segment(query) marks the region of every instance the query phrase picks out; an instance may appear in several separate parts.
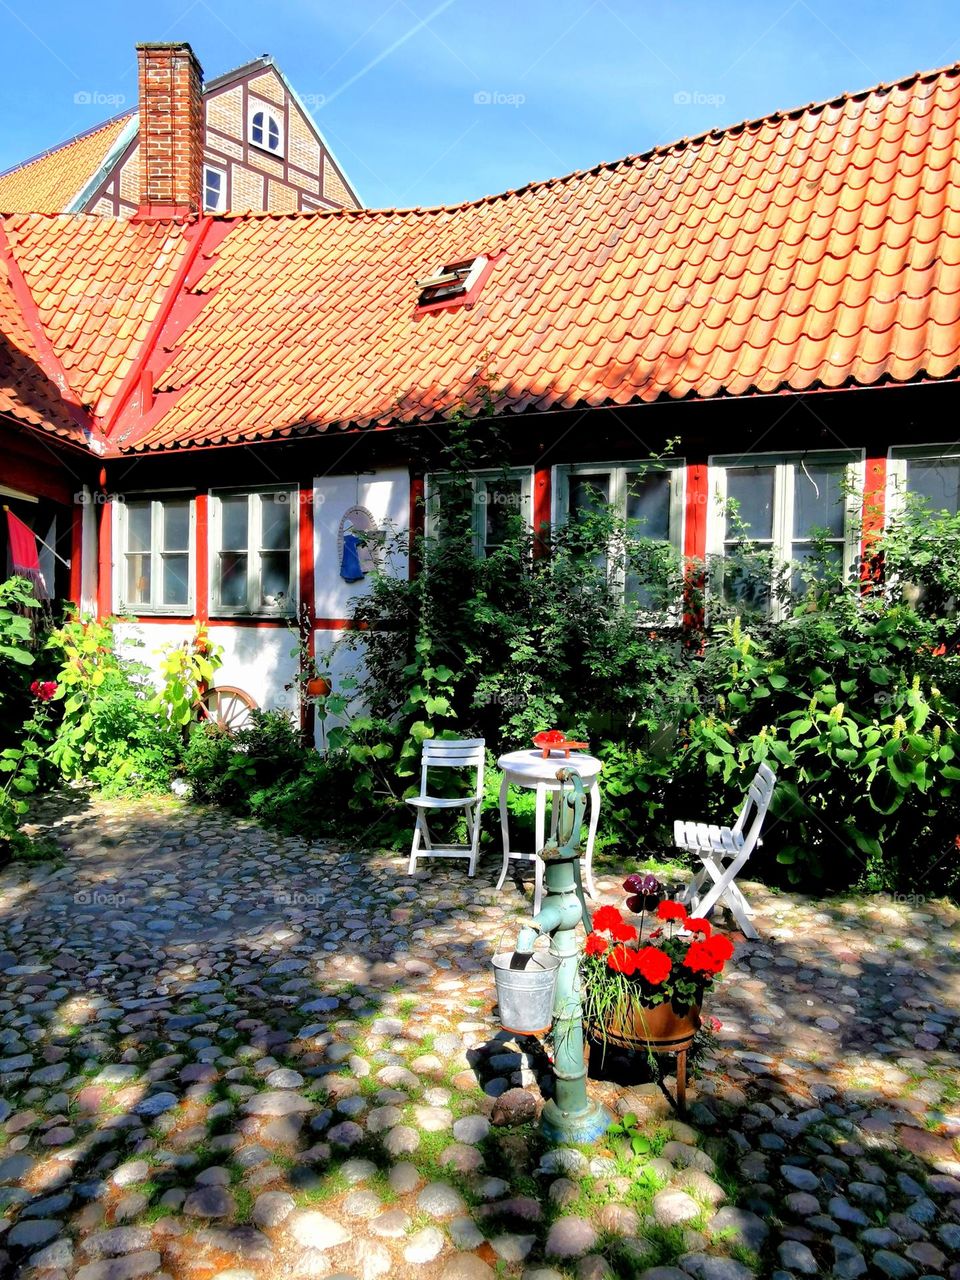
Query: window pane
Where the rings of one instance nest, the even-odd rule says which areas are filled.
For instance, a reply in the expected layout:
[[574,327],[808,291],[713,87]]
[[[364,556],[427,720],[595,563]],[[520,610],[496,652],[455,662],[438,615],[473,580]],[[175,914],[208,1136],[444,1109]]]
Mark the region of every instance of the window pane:
[[252,120],[251,137],[253,142],[262,145],[263,141],[263,130],[264,114],[261,110],[253,115]]
[[127,555],[127,575],[125,599],[126,604],[150,604],[151,595],[151,559],[150,554],[144,555]]
[[290,529],[291,493],[285,492],[261,495],[261,521],[262,527],[261,548],[275,550],[290,548]]
[[248,496],[238,495],[220,498],[221,522],[221,550],[246,550],[248,546]]
[[163,546],[165,550],[187,550],[189,546],[189,525],[190,507],[188,501],[165,501],[163,505]]
[[926,500],[932,511],[946,510],[955,515],[960,509],[960,458],[925,458],[908,460],[906,469],[908,490]]
[[262,576],[260,600],[260,604],[265,607],[272,607],[284,602],[278,601],[278,595],[289,596],[290,573],[290,558],[289,553],[268,552],[261,556],[261,572]]
[[794,464],[794,538],[808,537],[813,529],[828,530],[833,537],[842,537],[844,531],[845,499],[843,484],[846,469],[843,463],[812,463]]
[[431,484],[431,502],[434,514],[436,533],[441,540],[472,538],[472,506],[474,499],[473,489],[469,482],[448,479],[436,482],[435,486]]
[[586,475],[571,475],[569,479],[569,508],[571,518],[597,511],[610,500],[610,475],[605,473]]
[[162,604],[167,605],[187,605],[189,597],[189,558],[187,554],[175,554],[163,556],[163,593]]
[[151,502],[138,502],[126,504],[127,551],[131,552],[149,552],[151,548]]
[[274,150],[278,149],[280,137],[279,128],[278,124],[274,118],[270,116],[268,126],[268,133],[269,147]]
[[774,479],[776,469],[772,467],[753,467],[749,468],[729,468],[726,474],[728,504],[736,503],[738,515],[734,518],[728,509],[726,520],[727,527],[726,538],[737,537],[742,527],[746,537],[752,540],[771,539],[773,530]]
[[477,498],[482,504],[485,552],[489,552],[503,545],[511,531],[517,529],[517,520],[522,511],[522,480],[504,478],[480,483]]
[[247,555],[230,552],[225,552],[220,555],[219,589],[218,594],[219,602],[222,606],[235,607],[245,607],[247,603]]
[[639,522],[630,529],[633,536],[668,541],[670,536],[670,473],[648,470],[627,475],[626,515],[629,520]]
[[768,564],[758,561],[753,557],[733,553],[725,556],[722,568],[722,589],[725,600],[732,605],[764,613],[769,611],[771,600],[770,569]]
[[826,543],[821,553],[809,544],[794,546],[793,558],[801,566],[794,570],[791,581],[791,589],[800,595],[810,586],[826,577],[835,581],[843,574],[843,541]]

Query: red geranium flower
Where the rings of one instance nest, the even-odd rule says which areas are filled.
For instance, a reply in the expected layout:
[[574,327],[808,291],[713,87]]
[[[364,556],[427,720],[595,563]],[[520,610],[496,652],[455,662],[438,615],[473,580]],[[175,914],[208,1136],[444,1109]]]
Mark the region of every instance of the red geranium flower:
[[686,920],[687,916],[687,912],[686,908],[683,904],[673,900],[667,900],[658,904],[656,913],[659,919],[664,920]]
[[597,931],[604,931],[612,929],[614,925],[622,923],[622,916],[619,910],[612,906],[603,906],[594,913],[593,920],[593,928]]
[[734,955],[734,947],[728,937],[718,934],[709,938],[705,944],[718,959],[722,965]]
[[54,681],[34,681],[30,686],[30,691],[40,700],[45,702],[51,700],[55,695],[57,691],[57,683]]
[[637,951],[622,944],[613,949],[607,957],[607,964],[613,971],[629,976],[636,970]]
[[652,985],[660,985],[667,977],[672,969],[672,962],[669,956],[657,948],[648,946],[640,950],[637,954],[635,969],[644,979]]
[[592,932],[587,936],[585,946],[585,953],[589,955],[599,954],[607,950],[608,940],[596,932]]
[[610,932],[613,939],[618,942],[627,942],[637,939],[637,931],[635,927],[625,922],[621,921],[611,927]]
[[710,942],[704,941],[695,941],[691,945],[683,961],[683,965],[695,973],[707,974],[712,976],[720,972],[723,966],[723,962],[711,948]]
[[712,927],[707,919],[698,917],[688,917],[684,922],[684,928],[689,932],[702,934],[704,937],[709,938],[712,932]]

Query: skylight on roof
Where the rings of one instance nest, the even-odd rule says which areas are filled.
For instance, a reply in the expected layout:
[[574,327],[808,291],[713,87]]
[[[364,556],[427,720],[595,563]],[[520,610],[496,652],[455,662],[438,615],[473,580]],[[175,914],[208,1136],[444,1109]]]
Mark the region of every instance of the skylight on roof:
[[416,282],[420,291],[418,306],[422,308],[435,306],[441,303],[459,300],[467,296],[478,282],[488,262],[487,256],[479,255],[477,257],[441,266],[436,269],[432,275]]

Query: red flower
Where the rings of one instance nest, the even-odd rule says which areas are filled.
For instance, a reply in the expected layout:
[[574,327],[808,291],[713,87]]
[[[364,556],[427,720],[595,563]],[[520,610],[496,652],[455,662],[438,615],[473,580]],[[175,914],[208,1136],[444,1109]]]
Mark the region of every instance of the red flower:
[[599,954],[607,950],[608,940],[596,932],[592,932],[587,936],[585,946],[585,953],[589,955]]
[[706,943],[697,941],[691,945],[683,961],[683,966],[695,973],[712,975],[718,972],[717,963],[713,955],[708,949]]
[[695,941],[690,947],[683,963],[693,971],[715,976],[723,970],[726,961],[732,957],[734,950],[732,943],[724,935],[714,935],[703,941]]
[[712,927],[706,918],[692,917],[688,917],[684,923],[684,928],[689,932],[702,934],[704,937],[709,938],[712,932]]
[[622,944],[613,949],[607,957],[607,964],[614,971],[629,976],[636,970],[637,951]]
[[627,942],[637,939],[637,931],[635,927],[625,922],[621,921],[611,927],[610,932],[613,939],[618,942]]
[[665,980],[672,970],[672,962],[669,956],[657,948],[648,946],[640,950],[637,954],[635,969],[650,985],[659,985]]
[[731,958],[734,953],[734,946],[726,936],[718,934],[711,936],[705,944],[719,960],[721,965]]
[[593,920],[593,928],[597,931],[606,931],[612,929],[614,925],[622,923],[622,916],[619,910],[612,906],[603,906],[594,913]]
[[686,908],[683,904],[673,900],[667,900],[658,904],[656,913],[659,919],[664,920],[686,920],[687,916],[687,912]]
[[30,686],[30,691],[41,701],[46,702],[52,700],[57,691],[57,683],[54,681],[34,681]]

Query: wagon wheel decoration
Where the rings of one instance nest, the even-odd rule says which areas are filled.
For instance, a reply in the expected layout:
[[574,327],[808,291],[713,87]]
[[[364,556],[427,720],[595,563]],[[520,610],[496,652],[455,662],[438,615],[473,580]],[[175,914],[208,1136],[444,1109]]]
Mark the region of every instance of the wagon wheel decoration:
[[235,686],[223,685],[208,689],[202,694],[197,704],[199,718],[210,722],[227,735],[231,736],[248,724],[251,712],[257,708],[257,703],[247,692]]

